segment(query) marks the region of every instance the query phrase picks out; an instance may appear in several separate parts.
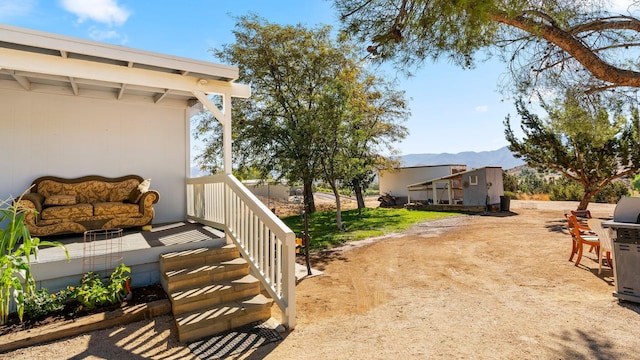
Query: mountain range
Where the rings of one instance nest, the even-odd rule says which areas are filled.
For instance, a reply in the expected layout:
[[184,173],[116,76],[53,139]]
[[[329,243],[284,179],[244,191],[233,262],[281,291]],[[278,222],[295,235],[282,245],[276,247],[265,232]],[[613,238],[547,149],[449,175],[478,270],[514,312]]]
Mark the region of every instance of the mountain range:
[[[470,151],[453,154],[449,153],[431,154],[409,154],[401,156],[402,164],[403,167],[420,166],[458,164],[463,165],[467,165],[467,169],[479,168],[487,166],[499,166],[506,170],[518,167],[526,164],[522,160],[514,157],[506,146],[497,150],[490,151],[474,152]],[[208,174],[200,170],[198,166],[191,166],[191,176],[196,177],[208,175]]]
[[450,164],[456,164],[467,165],[467,169],[479,168],[487,166],[499,166],[506,170],[526,164],[523,160],[514,157],[510,150],[506,146],[496,150],[490,151],[474,152],[470,151],[453,154],[449,153],[431,154],[409,154],[401,156],[402,166],[406,167],[413,166],[445,165]]

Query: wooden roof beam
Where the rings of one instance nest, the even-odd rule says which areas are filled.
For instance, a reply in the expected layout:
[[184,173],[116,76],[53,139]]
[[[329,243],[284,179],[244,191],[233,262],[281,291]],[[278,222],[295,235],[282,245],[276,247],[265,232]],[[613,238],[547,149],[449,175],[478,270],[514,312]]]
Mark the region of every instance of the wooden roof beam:
[[15,71],[11,70],[10,69],[9,73],[25,90],[30,91],[31,89],[31,84],[29,80],[27,78],[16,74]]
[[79,89],[77,84],[75,80],[76,79],[72,77],[68,77],[72,90],[74,94],[74,95],[78,96],[79,94]]
[[251,89],[249,85],[208,79],[203,81],[196,77],[177,74],[164,73],[137,68],[132,68],[93,62],[70,58],[53,57],[46,55],[31,53],[26,53],[22,51],[4,48],[0,48],[0,67],[35,73],[41,73],[76,78],[93,79],[99,81],[176,90],[188,92],[201,91],[207,94],[228,94],[233,97],[248,98],[251,94]]
[[124,94],[126,88],[126,84],[122,83],[120,88],[119,91],[117,98],[119,100],[121,100]]
[[156,104],[163,100],[170,92],[170,89],[164,89],[166,90],[162,93],[158,94],[154,97],[154,103],[156,103]]

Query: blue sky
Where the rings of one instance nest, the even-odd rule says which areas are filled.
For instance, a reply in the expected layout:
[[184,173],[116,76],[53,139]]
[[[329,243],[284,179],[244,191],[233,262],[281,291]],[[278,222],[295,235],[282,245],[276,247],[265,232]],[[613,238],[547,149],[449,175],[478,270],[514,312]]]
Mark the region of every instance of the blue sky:
[[[209,50],[234,41],[231,31],[235,24],[233,17],[252,12],[274,23],[312,26],[320,24],[339,25],[330,0],[248,0],[226,1],[168,0],[147,1],[123,0],[0,0],[0,23],[131,47],[156,52],[208,61],[217,62]],[[518,126],[515,109],[511,100],[503,98],[497,91],[498,81],[505,72],[506,66],[496,61],[478,64],[474,70],[463,70],[446,63],[426,63],[410,79],[399,75],[399,89],[406,91],[412,115],[406,124],[411,134],[396,146],[403,154],[478,151],[494,150],[507,145],[503,134],[504,128],[502,123],[507,114],[511,114],[513,125]],[[388,76],[395,77],[395,72],[385,70]]]

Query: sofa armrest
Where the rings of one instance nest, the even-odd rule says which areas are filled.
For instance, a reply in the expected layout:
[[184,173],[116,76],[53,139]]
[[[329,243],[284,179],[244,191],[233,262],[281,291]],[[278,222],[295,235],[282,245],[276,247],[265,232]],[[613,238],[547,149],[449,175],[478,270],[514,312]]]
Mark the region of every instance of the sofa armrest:
[[19,198],[14,200],[18,205],[22,211],[26,213],[24,221],[32,234],[37,228],[37,224],[40,214],[42,210],[42,205],[44,201],[44,196],[40,194],[36,193],[28,193],[23,195]]
[[145,214],[147,211],[147,209],[151,209],[153,204],[155,204],[159,201],[160,197],[159,192],[158,192],[154,190],[148,190],[148,191],[142,194],[138,202],[140,213]]
[[[18,199],[16,200],[23,201],[29,201],[34,204],[33,205],[38,214],[42,213],[42,209],[45,198],[42,194],[36,193],[28,193],[23,195]],[[29,206],[28,202],[25,205]]]

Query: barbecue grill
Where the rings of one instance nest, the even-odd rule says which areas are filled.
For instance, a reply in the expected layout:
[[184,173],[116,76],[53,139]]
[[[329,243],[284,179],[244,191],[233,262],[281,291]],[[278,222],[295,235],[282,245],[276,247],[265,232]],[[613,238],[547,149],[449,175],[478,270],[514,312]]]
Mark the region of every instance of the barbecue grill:
[[613,255],[614,275],[616,287],[615,292],[612,294],[619,299],[636,302],[640,303],[640,198],[630,197],[622,197],[616,206],[614,211],[613,220],[604,222],[602,227],[608,227],[616,231],[612,236],[613,244]]

